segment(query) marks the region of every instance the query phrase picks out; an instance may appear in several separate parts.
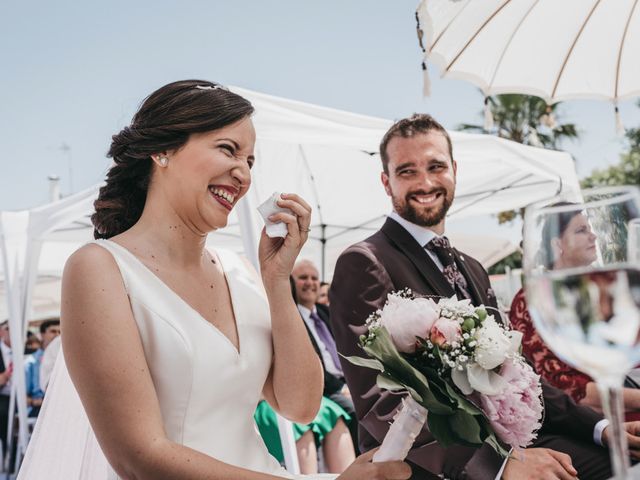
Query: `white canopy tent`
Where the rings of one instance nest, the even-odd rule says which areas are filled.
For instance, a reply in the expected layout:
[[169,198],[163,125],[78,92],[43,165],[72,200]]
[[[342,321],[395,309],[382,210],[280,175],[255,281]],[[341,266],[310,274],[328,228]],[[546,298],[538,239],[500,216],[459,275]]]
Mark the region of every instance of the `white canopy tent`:
[[[23,346],[26,335],[26,325],[31,313],[31,299],[38,272],[38,266],[42,245],[50,234],[61,228],[65,228],[81,217],[80,211],[84,216],[91,207],[94,197],[95,189],[91,189],[51,204],[25,211],[15,212],[0,212],[0,251],[2,255],[2,271],[7,305],[11,342],[13,346],[12,355],[15,372],[24,372]],[[12,375],[12,399],[9,412],[13,411],[14,400],[17,404],[18,418],[18,435],[17,456],[18,460],[26,449],[27,433],[27,408],[25,390],[25,375]],[[11,445],[13,423],[10,421],[8,438]]]
[[[311,238],[302,254],[322,264],[325,273],[332,271],[338,254],[346,245],[363,238],[379,227],[391,207],[379,180],[381,167],[377,152],[379,143],[391,121],[270,96],[238,88],[231,89],[252,101],[256,109],[254,120],[258,136],[252,188],[230,216],[228,227],[210,236],[209,241],[217,246],[243,252],[257,266],[257,245],[261,223],[254,208],[274,191],[299,193],[314,207]],[[525,146],[491,136],[451,132],[454,156],[458,164],[457,195],[449,216],[457,218],[514,209],[561,192],[578,192],[579,186],[572,158],[566,153],[539,149]],[[39,273],[60,275],[65,260],[73,249],[92,238],[89,218],[98,185],[45,206],[21,212],[1,212],[0,225],[1,272],[3,277],[13,345],[22,345],[26,334],[27,321],[32,318],[32,301],[35,283]],[[14,375],[19,418],[18,456],[23,453],[26,446],[26,406],[23,375]],[[23,361],[21,349],[14,348],[15,371],[23,371]],[[473,254],[473,242],[467,249]]]
[[[256,149],[257,161],[254,167],[254,183],[248,195],[248,205],[256,206],[274,191],[300,192],[314,208],[311,237],[304,253],[323,267],[322,278],[329,278],[338,255],[345,247],[379,228],[390,209],[390,203],[380,183],[381,166],[378,151],[380,140],[392,123],[388,120],[365,116],[270,96],[237,88],[232,89],[249,99],[257,109],[254,119],[258,137]],[[579,191],[579,185],[573,160],[567,153],[524,146],[495,136],[450,132],[454,156],[458,164],[457,193],[449,218],[455,219],[520,208],[538,199],[550,197],[562,191]],[[260,222],[251,221],[255,233],[260,227]]]

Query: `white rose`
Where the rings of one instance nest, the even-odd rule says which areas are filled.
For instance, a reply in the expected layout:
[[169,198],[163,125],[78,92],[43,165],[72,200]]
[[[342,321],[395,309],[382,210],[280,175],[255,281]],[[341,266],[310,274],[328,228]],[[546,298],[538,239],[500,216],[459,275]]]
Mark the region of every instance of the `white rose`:
[[428,338],[432,326],[438,318],[438,309],[436,304],[431,299],[419,298],[413,300],[400,297],[396,295],[389,295],[389,300],[387,304],[381,312],[380,325],[384,326],[390,334],[397,349],[402,352],[407,353],[411,353],[415,352],[416,346],[416,337],[424,338]]
[[520,332],[511,331],[507,332],[497,324],[493,316],[488,316],[476,331],[475,338],[477,342],[475,353],[476,361],[483,369],[490,370],[502,364],[507,356],[511,355],[516,352],[520,344],[521,336]]

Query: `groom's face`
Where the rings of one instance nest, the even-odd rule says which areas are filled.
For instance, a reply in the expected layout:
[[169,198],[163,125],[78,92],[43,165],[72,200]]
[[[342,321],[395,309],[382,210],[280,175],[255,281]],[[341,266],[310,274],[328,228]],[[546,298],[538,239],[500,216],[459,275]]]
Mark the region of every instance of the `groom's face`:
[[388,173],[382,173],[382,181],[386,192],[391,197],[394,209],[401,217],[415,224],[431,228],[439,234],[443,233],[445,216],[454,198],[456,178],[456,164],[450,156],[448,144],[444,135],[437,131],[432,131],[427,133],[419,133],[409,138],[395,137],[387,144],[388,166]]

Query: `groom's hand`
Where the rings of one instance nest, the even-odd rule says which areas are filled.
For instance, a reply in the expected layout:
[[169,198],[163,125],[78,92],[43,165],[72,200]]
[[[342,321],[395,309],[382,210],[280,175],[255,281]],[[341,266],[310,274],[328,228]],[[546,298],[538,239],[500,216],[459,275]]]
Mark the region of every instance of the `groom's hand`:
[[505,480],[573,480],[577,479],[577,472],[572,465],[571,458],[566,454],[546,448],[532,448],[519,451],[514,451],[508,460],[502,478]]
[[[633,421],[631,422],[625,422],[623,425],[626,432],[627,439],[629,446],[629,451],[630,457],[636,460],[640,460],[640,421]],[[611,434],[611,430],[610,426],[606,426],[602,433],[602,444],[609,446],[609,435]]]

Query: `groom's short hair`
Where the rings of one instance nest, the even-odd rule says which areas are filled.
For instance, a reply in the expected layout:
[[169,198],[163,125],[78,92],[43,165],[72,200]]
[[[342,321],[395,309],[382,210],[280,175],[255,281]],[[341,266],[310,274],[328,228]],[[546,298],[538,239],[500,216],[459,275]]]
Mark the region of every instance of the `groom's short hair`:
[[446,139],[448,145],[450,158],[453,160],[452,143],[449,135],[445,128],[429,114],[422,114],[414,113],[411,117],[405,118],[395,122],[385,134],[380,145],[380,154],[384,173],[389,173],[388,168],[389,158],[387,152],[387,148],[390,141],[396,137],[409,138],[417,134],[425,134],[431,131],[436,131],[442,133]]

